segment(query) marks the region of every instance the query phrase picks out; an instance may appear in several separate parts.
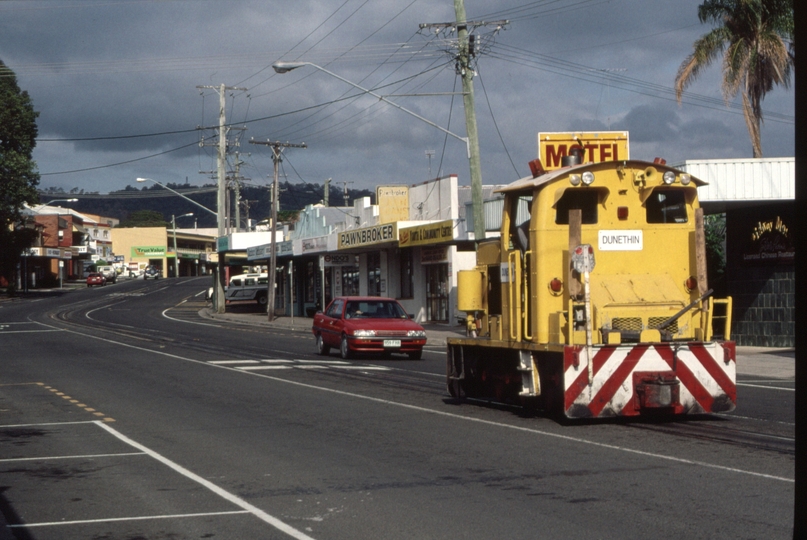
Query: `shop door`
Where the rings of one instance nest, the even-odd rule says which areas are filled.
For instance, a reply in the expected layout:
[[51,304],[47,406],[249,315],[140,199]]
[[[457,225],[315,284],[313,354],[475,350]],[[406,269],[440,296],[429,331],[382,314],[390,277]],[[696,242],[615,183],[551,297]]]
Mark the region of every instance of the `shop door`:
[[432,264],[425,266],[426,272],[427,296],[427,320],[438,322],[448,322],[448,264]]

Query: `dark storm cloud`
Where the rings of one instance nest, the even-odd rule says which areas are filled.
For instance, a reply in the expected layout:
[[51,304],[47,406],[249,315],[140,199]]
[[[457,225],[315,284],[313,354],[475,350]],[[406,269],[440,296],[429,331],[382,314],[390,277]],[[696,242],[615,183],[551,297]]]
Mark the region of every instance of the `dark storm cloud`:
[[[227,120],[247,130],[230,132],[233,144],[239,134],[245,175],[263,184],[272,167],[267,149],[248,144],[249,138],[307,142],[310,148],[289,153],[285,171],[289,180],[321,183],[326,178],[354,182],[354,187],[423,181],[428,176],[427,150],[434,151],[432,171],[459,174],[461,183],[468,184],[468,163],[464,143],[369,96],[304,110],[358,92],[355,88],[310,67],[279,76],[269,67],[276,59],[313,61],[356,84],[371,88],[456,134],[466,135],[461,96],[400,96],[458,91],[448,42],[437,42],[429,32],[418,33],[418,23],[451,21],[455,17],[451,0],[373,0],[328,0],[212,2],[199,0],[149,1],[72,0],[68,2],[0,1],[0,57],[14,70],[23,89],[28,90],[38,111],[40,139],[62,139],[58,142],[39,141],[35,154],[45,186],[79,187],[102,192],[130,185],[138,175],[173,182],[211,182],[203,172],[215,169],[213,148],[195,145],[203,135],[209,144],[216,138],[214,129],[194,130],[218,124],[218,94],[196,86],[226,84],[250,89],[227,94]],[[506,182],[528,173],[527,162],[536,156],[538,131],[629,129],[633,156],[641,159],[661,155],[689,158],[748,156],[751,150],[743,119],[719,104],[704,108],[674,104],[669,93],[677,68],[691,50],[692,42],[709,29],[697,22],[697,0],[654,2],[639,1],[527,3],[520,0],[466,1],[468,18],[513,19],[479,55],[475,91],[484,182]],[[769,121],[762,128],[765,155],[792,155],[792,124]],[[692,92],[720,100],[719,66],[713,67],[692,87]],[[776,88],[765,100],[764,109],[793,116],[793,93]],[[119,138],[138,134],[163,134],[148,137]]]

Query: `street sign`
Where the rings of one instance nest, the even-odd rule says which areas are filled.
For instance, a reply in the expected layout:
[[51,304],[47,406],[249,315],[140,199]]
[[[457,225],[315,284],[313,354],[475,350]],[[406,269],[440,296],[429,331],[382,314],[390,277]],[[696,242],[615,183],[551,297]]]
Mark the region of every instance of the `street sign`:
[[575,271],[582,275],[582,274],[593,271],[595,264],[595,258],[593,248],[590,244],[583,244],[576,247],[572,254],[572,264]]

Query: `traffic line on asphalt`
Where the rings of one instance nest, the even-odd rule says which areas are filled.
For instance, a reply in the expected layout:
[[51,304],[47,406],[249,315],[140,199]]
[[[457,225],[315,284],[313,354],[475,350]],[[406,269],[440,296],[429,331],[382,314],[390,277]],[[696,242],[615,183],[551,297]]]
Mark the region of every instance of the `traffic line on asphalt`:
[[786,388],[774,386],[766,385],[753,384],[741,383],[736,383],[736,386],[740,386],[758,388],[773,390],[779,390],[786,391],[795,392],[795,388]]
[[127,453],[103,454],[75,455],[73,456],[46,456],[23,458],[14,458],[0,459],[0,463],[12,462],[35,461],[48,461],[55,460],[78,459],[91,459],[109,457],[121,457],[143,455],[147,455],[142,452],[129,452]]
[[158,519],[174,519],[196,517],[206,517],[227,515],[246,514],[250,512],[247,510],[239,510],[235,511],[212,512],[202,513],[162,515],[110,518],[105,518],[81,520],[36,523],[14,524],[8,524],[7,528],[24,528],[43,527],[105,523],[133,521],[153,520]]
[[147,454],[154,459],[167,466],[176,472],[201,485],[222,498],[241,508],[261,520],[293,538],[300,540],[314,540],[301,531],[292,527],[284,522],[213,483],[130,438],[108,425],[97,421],[96,425],[105,430],[123,442]]
[[36,385],[41,387],[62,398],[92,414],[93,416],[102,417],[104,422],[114,422],[114,419],[79,401],[53,387],[47,385],[41,382],[37,382]]
[[239,370],[246,371],[282,370],[295,369],[335,369],[369,371],[391,371],[391,368],[383,366],[365,366],[352,364],[346,361],[338,360],[276,359],[263,359],[257,360],[253,359],[231,360],[209,361],[208,363],[215,365],[226,366],[232,367]]

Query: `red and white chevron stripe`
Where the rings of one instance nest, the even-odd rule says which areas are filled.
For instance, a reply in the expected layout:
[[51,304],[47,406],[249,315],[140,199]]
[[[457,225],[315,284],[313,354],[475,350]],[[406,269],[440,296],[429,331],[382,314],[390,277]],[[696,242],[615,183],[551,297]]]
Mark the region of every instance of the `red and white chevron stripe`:
[[[564,349],[564,372],[563,379],[565,415],[570,418],[624,416],[633,416],[655,412],[674,414],[690,414],[731,411],[736,406],[736,355],[734,342],[691,342],[625,345],[569,346]],[[589,370],[589,356],[593,370]]]

